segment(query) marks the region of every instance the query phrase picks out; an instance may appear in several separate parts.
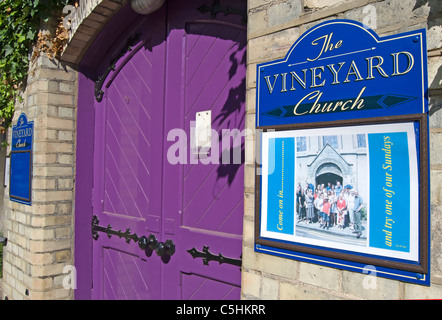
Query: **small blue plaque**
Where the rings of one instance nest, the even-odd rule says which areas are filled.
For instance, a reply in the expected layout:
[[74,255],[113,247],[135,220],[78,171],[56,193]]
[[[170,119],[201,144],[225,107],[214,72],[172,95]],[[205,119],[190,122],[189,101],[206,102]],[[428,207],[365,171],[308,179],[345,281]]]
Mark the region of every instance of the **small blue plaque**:
[[28,121],[26,114],[22,113],[19,117],[17,124],[13,126],[12,133],[12,139],[10,167],[10,200],[31,206],[32,174],[32,155],[33,133],[33,121]]

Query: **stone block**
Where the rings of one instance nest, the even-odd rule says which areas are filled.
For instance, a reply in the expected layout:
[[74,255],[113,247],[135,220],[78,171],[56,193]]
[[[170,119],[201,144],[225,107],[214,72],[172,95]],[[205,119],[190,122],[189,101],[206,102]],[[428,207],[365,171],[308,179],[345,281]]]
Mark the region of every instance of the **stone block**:
[[261,30],[265,29],[267,26],[267,22],[266,20],[267,16],[266,11],[260,11],[256,12],[250,12],[248,16],[248,34],[251,34],[255,32],[259,32]]
[[255,167],[251,165],[245,165],[245,179],[244,183],[245,191],[250,193],[254,192],[255,182]]
[[245,218],[249,220],[253,220],[254,219],[255,211],[255,195],[252,193],[245,193],[244,200],[244,214]]
[[260,298],[261,284],[261,275],[257,274],[251,272],[243,271],[242,276],[242,294],[249,297]]
[[432,284],[430,287],[410,284],[406,284],[404,292],[405,292],[404,297],[404,299],[441,299],[442,285],[436,284]]
[[23,283],[30,291],[35,290],[45,290],[50,288],[53,286],[53,282],[52,278],[48,277],[49,278],[37,278],[26,275],[25,274]]
[[34,277],[45,277],[57,275],[61,274],[65,265],[63,264],[65,263],[57,263],[59,264],[54,264],[39,266],[41,265],[32,266],[31,264],[31,275]]
[[71,251],[69,250],[63,250],[55,253],[55,261],[58,262],[62,262],[69,261],[71,258]]
[[432,203],[437,204],[442,204],[442,170],[431,170],[430,173],[430,181],[431,185],[430,192],[430,198]]
[[35,143],[34,148],[35,152],[42,152],[55,153],[53,152],[62,153],[72,153],[73,151],[73,144],[68,142],[38,142],[40,143]]
[[258,7],[270,4],[273,1],[271,0],[248,0],[248,9],[251,10],[258,8]]
[[293,281],[297,280],[298,274],[298,261],[261,253],[254,252],[253,248],[248,247],[243,249],[244,263],[245,268],[253,270],[258,270],[263,273],[271,275],[275,277],[282,278]]
[[279,299],[284,300],[339,300],[346,299],[333,292],[328,292],[319,290],[315,287],[312,287],[301,283],[281,282],[279,290]]
[[299,281],[308,284],[316,286],[324,289],[336,291],[340,291],[340,271],[336,269],[331,268],[317,265],[313,264],[304,263],[300,263],[299,268]]
[[55,80],[74,81],[76,77],[76,76],[75,72],[71,72],[60,69],[39,68],[38,68],[35,73],[35,78],[37,78],[41,80]]
[[44,265],[49,264],[53,262],[53,253],[46,252],[42,253],[36,253],[28,251],[25,257],[26,261],[33,265]]
[[[69,215],[41,215],[39,216],[33,216],[32,218],[31,225],[36,228],[43,227],[65,226],[71,224],[71,218],[73,218]],[[66,192],[71,194],[73,193],[71,192]],[[47,250],[50,251],[52,250]]]
[[262,280],[261,298],[264,300],[277,300],[279,296],[279,282],[276,280],[271,278],[263,277]]
[[324,8],[337,5],[341,3],[343,1],[341,0],[304,0],[304,6],[310,9],[315,9],[315,10]]
[[34,178],[32,184],[33,182],[33,190],[38,190],[55,189],[56,185],[55,187],[56,180],[52,178],[51,179],[41,178]]
[[429,88],[433,90],[436,89],[442,89],[442,56],[437,56],[439,57],[432,57],[428,59],[428,82]]
[[303,2],[300,0],[289,0],[281,3],[275,4],[270,6],[268,10],[268,16],[269,26],[280,25],[286,23],[295,19],[299,18],[303,11]]
[[56,201],[62,201],[73,200],[73,195],[72,191],[60,191],[56,190],[58,191],[33,191],[33,199],[35,199],[35,201],[51,201],[49,202]]
[[[61,250],[71,248],[71,240],[69,239],[58,239],[56,240],[45,241],[39,240],[29,240],[29,250],[36,253],[44,253]],[[35,274],[35,276],[40,276],[36,274]]]
[[74,132],[72,131],[66,131],[60,130],[58,133],[58,140],[61,141],[73,141],[74,139]]
[[46,122],[48,128],[66,130],[74,130],[75,126],[75,121],[68,119],[52,118],[48,118],[47,117]]
[[57,155],[57,162],[58,164],[69,165],[73,165],[74,163],[74,158],[73,154],[61,154],[61,153]]
[[254,246],[254,222],[249,220],[244,220],[243,223],[243,246],[247,246],[252,247]]
[[256,89],[252,88],[254,89],[251,89],[247,90],[246,95],[246,113],[253,113],[253,115],[256,111]]
[[299,32],[299,28],[292,28],[284,30],[272,34],[249,40],[248,53],[248,59],[249,63],[258,63],[270,61],[281,58],[285,57],[293,43],[296,41],[300,34]]
[[398,281],[387,279],[376,276],[375,270],[370,267],[368,274],[353,272],[344,272],[342,281],[343,293],[363,299],[376,300],[395,300],[400,299],[401,287]]
[[55,233],[53,229],[35,228],[27,228],[28,231],[27,236],[29,239],[36,240],[49,240],[54,239],[54,237]]

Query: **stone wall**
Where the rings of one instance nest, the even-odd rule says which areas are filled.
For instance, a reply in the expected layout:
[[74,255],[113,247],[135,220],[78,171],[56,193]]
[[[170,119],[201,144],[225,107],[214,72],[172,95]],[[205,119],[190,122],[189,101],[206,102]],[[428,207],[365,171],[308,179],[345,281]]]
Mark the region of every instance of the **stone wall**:
[[[256,64],[273,60],[283,58],[292,44],[309,28],[324,21],[334,19],[352,19],[365,23],[382,36],[423,28],[427,28],[427,37],[429,64],[430,106],[431,220],[431,287],[415,285],[382,278],[376,278],[376,289],[362,289],[365,275],[277,257],[254,252],[255,171],[254,164],[246,163],[245,176],[245,207],[243,252],[242,299],[389,299],[440,298],[442,294],[442,178],[442,114],[439,110],[442,106],[442,2],[435,0],[426,1],[414,0],[388,0],[384,1],[368,0],[290,0],[286,1],[274,0],[248,0],[248,62],[246,111],[247,109],[247,129],[254,130],[256,94]],[[246,139],[246,150],[253,150],[254,138]]]

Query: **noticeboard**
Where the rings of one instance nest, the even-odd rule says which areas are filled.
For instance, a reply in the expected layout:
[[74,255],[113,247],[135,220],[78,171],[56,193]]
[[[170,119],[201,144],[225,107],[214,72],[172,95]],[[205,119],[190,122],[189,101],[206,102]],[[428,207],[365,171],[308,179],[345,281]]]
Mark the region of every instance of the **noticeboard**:
[[10,175],[9,192],[10,200],[31,206],[32,184],[32,155],[33,133],[33,121],[28,121],[26,114],[22,113],[19,117],[16,125],[13,125],[12,132],[12,138],[10,158]]
[[381,38],[372,30],[358,22],[347,20],[332,20],[311,28],[294,43],[284,59],[258,64],[257,72],[256,127],[260,133],[257,137],[255,241],[256,251],[358,272],[370,273],[403,281],[429,285],[429,237],[428,116],[426,38],[424,29]]

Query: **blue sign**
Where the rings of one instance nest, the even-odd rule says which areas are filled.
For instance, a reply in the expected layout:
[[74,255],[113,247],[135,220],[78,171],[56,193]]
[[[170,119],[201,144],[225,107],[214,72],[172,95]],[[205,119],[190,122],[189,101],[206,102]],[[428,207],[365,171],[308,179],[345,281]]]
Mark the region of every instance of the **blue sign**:
[[410,184],[412,180],[410,177],[410,166],[409,149],[406,132],[391,132],[387,134],[377,133],[368,134],[368,142],[370,150],[380,150],[381,152],[369,152],[370,174],[369,178],[370,184],[370,198],[373,199],[370,203],[370,246],[384,249],[407,252],[410,250]]
[[318,24],[307,31],[292,45],[284,59],[258,64],[257,73],[256,126],[262,130],[259,136],[260,152],[256,193],[259,204],[256,208],[256,223],[255,251],[365,273],[367,266],[373,267],[379,276],[425,285],[431,283],[428,264],[429,242],[428,184],[428,98],[426,30],[422,29],[381,38],[372,30],[358,22],[347,20],[334,20]]
[[292,46],[284,59],[264,63],[257,65],[257,84],[256,123],[257,127],[313,122],[424,113],[428,112],[427,83],[427,67],[426,30],[422,29],[381,38],[372,30],[358,22],[349,20],[334,20],[322,23],[310,29],[299,38]]
[[13,126],[12,133],[11,158],[10,163],[10,200],[13,201],[29,205],[31,204],[32,165],[33,124],[33,121],[28,121],[26,114],[22,113],[19,117],[17,124]]
[[294,155],[295,139],[290,137],[279,139],[269,139],[269,149],[276,151],[269,153],[269,167],[273,169],[268,175],[268,190],[267,195],[268,203],[267,230],[270,231],[289,235],[294,233],[295,214],[294,209],[295,200],[294,196],[295,192],[294,180],[290,178],[294,176]]

